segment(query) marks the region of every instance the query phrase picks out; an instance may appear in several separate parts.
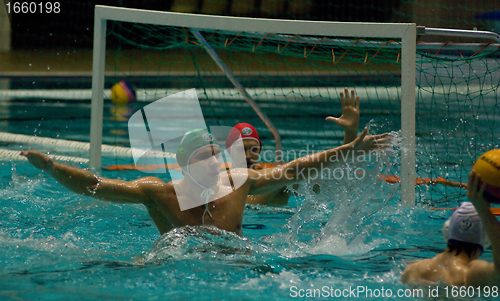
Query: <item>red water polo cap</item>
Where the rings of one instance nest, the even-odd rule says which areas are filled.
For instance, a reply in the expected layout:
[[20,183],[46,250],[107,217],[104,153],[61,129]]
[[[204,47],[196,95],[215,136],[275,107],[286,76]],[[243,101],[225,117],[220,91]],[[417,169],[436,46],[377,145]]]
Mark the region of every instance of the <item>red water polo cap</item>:
[[234,143],[235,142],[241,139],[242,140],[250,139],[258,141],[259,143],[260,151],[262,147],[262,144],[257,131],[253,126],[247,123],[239,123],[231,129],[229,136],[225,143],[226,149],[230,148]]

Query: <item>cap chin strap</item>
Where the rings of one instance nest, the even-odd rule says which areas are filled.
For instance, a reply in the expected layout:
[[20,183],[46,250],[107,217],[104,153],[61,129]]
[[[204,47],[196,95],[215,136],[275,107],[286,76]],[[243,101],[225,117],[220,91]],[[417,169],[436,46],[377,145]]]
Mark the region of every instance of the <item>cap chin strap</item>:
[[202,225],[205,225],[204,221],[204,217],[207,212],[208,212],[209,216],[213,219],[213,217],[211,213],[208,209],[208,202],[211,195],[215,194],[214,190],[212,188],[208,188],[203,186],[196,181],[190,174],[189,172],[185,173],[190,177],[192,181],[203,189],[203,190],[200,196],[201,196],[202,199],[205,199],[205,210],[202,216]]
[[[203,186],[194,179],[191,175],[189,171],[189,165],[187,165],[186,172],[186,174],[190,177],[193,182],[203,189],[201,196],[202,200],[204,197],[205,201],[205,210],[202,217],[202,225],[205,225],[204,221],[204,217],[207,212],[208,212],[209,216],[213,219],[213,217],[211,213],[208,209],[208,202],[211,195],[215,194],[214,190],[212,188],[208,188]],[[199,148],[193,152],[192,152],[190,156],[188,157],[187,162],[190,162],[190,160],[194,153],[203,148],[213,146],[212,142],[208,145],[206,145]]]
[[208,201],[211,195],[212,195],[215,193],[213,189],[209,188],[206,188],[202,191],[201,196],[203,198],[205,198],[205,210],[202,216],[202,225],[205,225],[204,221],[204,217],[207,212],[208,212],[209,216],[213,219],[213,217],[211,213],[208,208]]

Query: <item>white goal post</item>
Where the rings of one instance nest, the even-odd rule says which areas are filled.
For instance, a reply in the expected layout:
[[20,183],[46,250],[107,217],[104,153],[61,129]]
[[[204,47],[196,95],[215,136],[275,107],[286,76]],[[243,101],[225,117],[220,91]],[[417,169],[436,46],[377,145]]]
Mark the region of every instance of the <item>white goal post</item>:
[[103,100],[106,42],[106,26],[108,20],[168,26],[174,26],[194,29],[223,30],[237,32],[249,32],[283,34],[288,35],[352,37],[371,38],[401,39],[401,121],[403,142],[401,157],[401,197],[404,205],[413,205],[415,201],[415,86],[416,40],[417,26],[413,23],[363,23],[306,21],[244,18],[189,14],[122,8],[96,5],[95,13],[92,82],[91,124],[90,141],[90,166],[97,169],[101,169],[101,152],[103,121]]

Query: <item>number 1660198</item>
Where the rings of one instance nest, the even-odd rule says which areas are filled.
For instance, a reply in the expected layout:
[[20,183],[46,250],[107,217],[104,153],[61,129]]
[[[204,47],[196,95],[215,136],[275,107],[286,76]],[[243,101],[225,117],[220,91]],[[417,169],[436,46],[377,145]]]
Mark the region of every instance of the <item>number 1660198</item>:
[[54,13],[57,14],[61,12],[61,6],[59,2],[6,2],[7,13],[10,14],[50,14]]

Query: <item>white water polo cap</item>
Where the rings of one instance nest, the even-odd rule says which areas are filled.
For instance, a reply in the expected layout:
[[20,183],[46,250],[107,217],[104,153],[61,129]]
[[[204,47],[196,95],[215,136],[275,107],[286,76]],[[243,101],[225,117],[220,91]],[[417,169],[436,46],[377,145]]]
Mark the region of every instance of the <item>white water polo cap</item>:
[[469,202],[464,202],[458,207],[457,207],[448,221],[446,221],[442,229],[442,232],[446,242],[447,242],[451,239],[458,241],[482,245],[483,249],[490,246],[489,240],[485,232],[481,221],[473,204]]

